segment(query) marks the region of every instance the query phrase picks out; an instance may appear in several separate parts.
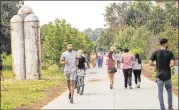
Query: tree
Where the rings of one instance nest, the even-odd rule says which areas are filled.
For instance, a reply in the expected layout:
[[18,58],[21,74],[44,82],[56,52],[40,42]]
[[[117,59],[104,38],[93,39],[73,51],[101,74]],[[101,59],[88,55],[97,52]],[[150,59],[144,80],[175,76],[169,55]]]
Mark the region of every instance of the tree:
[[167,17],[166,22],[171,22],[171,25],[174,27],[178,27],[178,9],[176,5],[176,1],[166,1],[165,4],[165,11],[164,9],[166,17],[166,19]]
[[84,31],[92,41],[96,41],[101,34],[104,30],[103,28],[97,28],[94,30],[93,30],[90,28],[86,29]]
[[[108,28],[112,41],[114,41],[115,38],[118,34],[119,30],[123,28],[125,24],[125,18],[129,4],[128,2],[117,2],[119,3],[113,2],[115,3],[112,3],[108,6],[106,6],[105,11],[104,17],[106,22],[106,25]],[[113,43],[115,42],[110,42]]]
[[150,40],[152,36],[153,38],[152,32],[148,31],[146,27],[143,26],[139,28],[135,28],[131,26],[127,26],[123,29],[124,30],[119,32],[119,36],[116,37],[115,42],[115,46],[118,48],[122,49],[127,48],[131,50],[136,51],[136,50],[139,51],[140,49],[140,53],[144,59],[145,58],[148,56],[148,55],[150,48],[149,49],[150,45]]
[[98,38],[96,42],[96,47],[98,51],[100,47],[101,48],[105,48],[105,50],[110,48],[113,44],[114,40],[113,42],[113,36],[112,36],[110,31],[107,29],[105,29],[101,34],[99,38]]
[[151,1],[136,1],[132,3],[128,9],[126,13],[125,22],[126,24],[134,27],[138,27],[143,25],[147,23],[148,17],[150,16],[151,12],[152,5]]
[[125,26],[123,30],[119,31],[119,35],[116,37],[115,42],[116,43],[114,43],[117,48],[122,48],[120,49],[129,48],[131,49],[132,47],[131,43],[133,41],[131,40],[135,31],[135,28],[131,26]]
[[92,42],[84,32],[82,32],[78,31],[78,29],[71,27],[71,25],[65,22],[67,21],[64,20],[56,19],[54,23],[52,23],[46,24],[41,27],[42,41],[42,60],[46,63],[50,65],[54,64],[58,64],[59,66],[59,60],[61,55],[66,49],[67,42],[71,42],[73,45],[73,49],[76,50],[81,49],[84,51],[90,52],[93,48],[93,44]]
[[154,7],[153,8],[153,9],[148,21],[147,24],[148,29],[152,31],[155,35],[157,35],[161,32],[163,31],[163,27],[165,23],[165,14],[163,9],[162,9],[158,6]]
[[19,2],[20,1],[0,1],[1,15],[0,30],[1,28],[0,33],[0,53],[5,52],[8,54],[10,54],[11,50],[10,32],[10,20],[13,16],[17,14],[19,7],[20,9]]
[[127,2],[122,2],[124,3],[118,2],[119,3],[113,2],[115,3],[112,3],[108,6],[106,6],[105,11],[106,13],[104,15],[106,23],[107,26],[113,31],[119,31],[119,29],[121,29],[124,25],[124,20],[126,15],[124,14],[127,12],[127,8],[129,5],[129,3]]
[[174,54],[177,59],[178,57],[178,44],[179,46],[178,39],[178,29],[172,26],[172,23],[167,22],[164,27],[164,32],[161,32],[160,35],[161,38],[167,38],[168,40],[169,50],[171,50]]

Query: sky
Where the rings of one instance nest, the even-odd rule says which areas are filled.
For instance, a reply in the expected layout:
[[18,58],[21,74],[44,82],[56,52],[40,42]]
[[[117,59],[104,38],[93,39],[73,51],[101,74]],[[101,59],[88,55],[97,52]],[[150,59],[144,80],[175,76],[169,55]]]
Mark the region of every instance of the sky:
[[74,27],[77,28],[82,31],[85,29],[90,28],[94,29],[97,28],[103,28],[105,23],[103,14],[105,13],[105,6],[106,6],[113,2],[114,1],[25,1],[25,5],[26,5],[32,8],[33,12],[38,16],[40,20],[40,24],[42,25],[52,21],[53,22],[56,18],[63,19],[64,19]]

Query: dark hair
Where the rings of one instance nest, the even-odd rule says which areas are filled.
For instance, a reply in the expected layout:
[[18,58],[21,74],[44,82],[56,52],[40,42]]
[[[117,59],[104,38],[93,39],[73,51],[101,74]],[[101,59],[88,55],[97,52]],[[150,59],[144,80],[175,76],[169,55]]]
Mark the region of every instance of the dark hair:
[[135,54],[135,59],[137,59],[139,65],[140,64],[142,63],[140,57],[138,53]]
[[161,44],[159,45],[163,45],[169,42],[168,41],[166,38],[162,38],[159,43]]
[[67,45],[71,45],[73,43],[69,42],[68,41]]
[[118,53],[119,55],[119,50]]
[[108,56],[110,58],[112,58],[113,51],[109,51]]
[[129,49],[125,48],[124,51],[125,52],[129,52]]

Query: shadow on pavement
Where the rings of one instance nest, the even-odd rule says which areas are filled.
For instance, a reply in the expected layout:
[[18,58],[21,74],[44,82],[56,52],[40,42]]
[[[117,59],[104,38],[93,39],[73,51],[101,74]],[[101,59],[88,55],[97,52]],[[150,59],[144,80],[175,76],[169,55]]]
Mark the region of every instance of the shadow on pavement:
[[90,92],[92,93],[85,93],[82,95],[86,95],[84,96],[89,95],[99,95],[97,96],[101,95],[100,96],[104,95],[108,95],[108,93],[103,93],[99,92],[101,93],[96,93],[92,92],[94,93]]
[[129,90],[138,90],[136,91],[140,90],[138,91],[143,90],[149,90],[158,89],[155,87],[145,87],[137,88],[133,87],[133,89],[126,88],[128,89],[122,88],[117,88],[114,90],[126,90],[124,91]]

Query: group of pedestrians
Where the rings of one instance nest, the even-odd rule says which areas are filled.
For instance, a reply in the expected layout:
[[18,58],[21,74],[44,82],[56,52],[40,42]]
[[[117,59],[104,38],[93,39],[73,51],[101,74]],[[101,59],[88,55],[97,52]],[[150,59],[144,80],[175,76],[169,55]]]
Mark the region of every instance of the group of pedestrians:
[[[113,87],[114,79],[114,75],[118,68],[122,67],[122,68],[124,76],[124,87],[127,88],[129,86],[130,89],[132,89],[132,72],[134,73],[135,79],[136,87],[140,88],[141,76],[142,63],[141,58],[140,58],[138,53],[134,54],[136,55],[134,57],[130,52],[129,54],[129,49],[125,48],[127,49],[124,49],[124,52],[121,56],[118,51],[116,55],[114,51],[109,51],[109,54],[106,60],[106,63],[108,71],[108,75],[110,83],[110,89],[114,88]],[[116,67],[115,65],[117,65],[117,69]],[[122,63],[122,66],[121,65]]]
[[[137,52],[134,56],[128,51],[130,50],[126,48],[125,50],[124,48],[124,53],[120,55],[119,51],[116,54],[114,50],[109,51],[106,59],[107,71],[109,79],[110,85],[110,89],[113,89],[114,80],[114,76],[118,69],[119,68],[121,68],[123,72],[124,76],[124,86],[125,90],[128,86],[131,90],[133,88],[132,85],[132,73],[134,74],[134,78],[135,82],[137,88],[140,88],[141,79],[142,61],[139,54]],[[173,107],[172,102],[172,90],[171,71],[171,67],[173,67],[175,62],[175,59],[173,54],[171,51],[167,50],[168,46],[168,40],[166,39],[161,39],[160,41],[161,49],[158,50],[153,53],[150,59],[149,64],[151,66],[156,66],[156,71],[157,69],[156,76],[156,82],[158,86],[158,96],[161,110],[165,110],[165,107],[163,97],[163,85],[164,87],[164,84],[168,94],[168,110],[172,110]],[[85,55],[82,55],[82,51],[77,52],[73,51],[72,50],[72,44],[69,43],[67,46],[67,50],[63,54],[62,52],[60,63],[65,64],[65,66],[64,73],[67,79],[67,81],[69,92],[69,96],[70,102],[73,102],[74,90],[74,77],[76,73],[76,67],[80,68],[85,70],[86,65],[84,65],[87,60],[91,63],[92,67],[96,67],[96,62],[98,62],[98,67],[101,68],[103,63],[103,56],[102,52],[101,52],[97,54],[95,53],[91,54],[90,58],[85,57]],[[156,64],[153,62],[156,61]],[[117,69],[116,67],[117,64]]]
[[95,52],[91,54],[90,59],[91,65],[94,69],[96,67],[96,63],[100,69],[101,68],[103,67],[103,62],[104,56],[103,52],[99,52],[97,53]]
[[[161,110],[165,110],[165,108],[163,96],[163,86],[165,85],[168,97],[168,108],[169,110],[173,110],[172,99],[172,86],[171,71],[171,67],[173,67],[175,63],[175,58],[172,52],[168,50],[168,40],[164,38],[165,39],[161,39],[159,43],[160,43],[161,48],[160,49],[155,51],[151,56],[149,63],[150,66],[155,66],[156,68],[156,82],[158,86],[158,97],[160,104],[160,108]],[[117,61],[117,66],[118,68],[121,62],[122,66],[122,70],[124,75],[124,87],[126,88],[129,86],[130,89],[132,89],[132,72],[134,73],[135,83],[137,88],[140,88],[141,76],[142,65],[142,61],[137,52],[134,57],[129,51],[130,50],[126,48],[125,50],[124,48],[124,53],[120,56],[118,52],[118,55],[113,54],[115,53],[114,51],[110,51],[108,55],[108,57],[106,63],[108,71],[109,80],[110,84],[110,89],[114,88],[113,87],[114,81],[114,73],[117,72],[117,68],[115,66]]]

